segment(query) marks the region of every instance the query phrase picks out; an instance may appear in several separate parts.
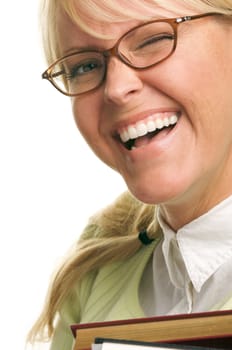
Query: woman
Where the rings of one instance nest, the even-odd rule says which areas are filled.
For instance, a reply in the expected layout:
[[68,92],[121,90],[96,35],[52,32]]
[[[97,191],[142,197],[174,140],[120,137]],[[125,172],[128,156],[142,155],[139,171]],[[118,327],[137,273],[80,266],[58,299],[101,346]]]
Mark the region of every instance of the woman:
[[232,218],[232,100],[231,96],[232,78],[232,1],[196,0],[134,0],[90,0],[86,1],[43,0],[44,40],[49,67],[43,75],[61,92],[71,97],[73,112],[78,128],[90,146],[99,158],[122,175],[130,190],[104,211],[93,217],[79,241],[57,273],[52,284],[45,307],[31,334],[31,340],[48,331],[48,338],[52,337],[51,350],[71,349],[73,339],[69,328],[71,323],[100,321],[126,318],[224,309],[232,307]]

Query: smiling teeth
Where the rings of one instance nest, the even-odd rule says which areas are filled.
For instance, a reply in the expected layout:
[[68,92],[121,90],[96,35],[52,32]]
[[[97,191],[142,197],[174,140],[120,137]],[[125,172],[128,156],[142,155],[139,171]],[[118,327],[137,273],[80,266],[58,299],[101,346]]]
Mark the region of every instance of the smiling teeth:
[[149,116],[147,119],[137,123],[133,125],[131,125],[126,128],[122,129],[119,133],[120,138],[123,143],[124,143],[132,139],[132,140],[142,136],[144,136],[150,132],[153,132],[158,129],[159,130],[163,129],[164,127],[168,127],[177,123],[179,117],[175,114],[167,116],[163,116],[159,114],[159,117],[155,116]]

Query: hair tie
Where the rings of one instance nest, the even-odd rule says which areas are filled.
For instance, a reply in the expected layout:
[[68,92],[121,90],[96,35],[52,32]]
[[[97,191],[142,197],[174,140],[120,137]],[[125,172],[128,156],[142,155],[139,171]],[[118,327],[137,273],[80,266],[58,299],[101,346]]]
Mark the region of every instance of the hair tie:
[[147,234],[147,231],[145,230],[140,232],[139,233],[138,238],[141,242],[143,245],[147,245],[151,244],[154,240],[154,239],[149,238]]

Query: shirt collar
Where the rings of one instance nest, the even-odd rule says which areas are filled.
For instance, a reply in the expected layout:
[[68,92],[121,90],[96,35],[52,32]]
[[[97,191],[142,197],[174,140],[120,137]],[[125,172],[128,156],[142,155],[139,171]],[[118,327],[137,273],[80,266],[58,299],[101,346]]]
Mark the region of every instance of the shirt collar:
[[[232,257],[232,195],[206,213],[181,228],[175,233],[164,221],[161,214],[161,210],[158,210],[158,220],[164,234],[163,250],[165,261],[167,265],[171,280],[176,279],[176,285],[180,286],[181,282],[180,274],[184,275],[183,268],[180,268],[181,260],[187,271],[189,277],[195,289],[199,292],[205,282],[225,263],[228,258]],[[173,255],[173,244],[177,246],[180,254]],[[182,276],[182,281],[186,280],[186,276]]]

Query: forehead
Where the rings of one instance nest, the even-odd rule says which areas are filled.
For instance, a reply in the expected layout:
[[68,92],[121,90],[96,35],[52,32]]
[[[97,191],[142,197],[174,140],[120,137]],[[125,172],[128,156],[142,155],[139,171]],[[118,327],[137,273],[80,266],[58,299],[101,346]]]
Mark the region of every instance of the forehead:
[[[104,1],[98,0],[93,0],[92,3],[99,4],[94,15],[93,8],[82,5],[84,2],[74,2],[71,15],[67,13],[64,9],[59,8],[57,12],[57,38],[59,50],[62,55],[75,50],[79,48],[100,46],[102,45],[111,47],[118,38],[133,27],[144,21],[152,19],[157,19],[174,17],[182,15],[192,14],[193,12],[179,1],[171,0],[162,1],[162,6],[157,4],[152,0],[140,0],[134,1],[132,6],[131,0],[121,0],[116,2],[121,5],[116,8],[101,6]],[[91,3],[91,0],[87,3]],[[75,18],[75,12],[77,15]],[[130,9],[128,14],[128,9]]]

